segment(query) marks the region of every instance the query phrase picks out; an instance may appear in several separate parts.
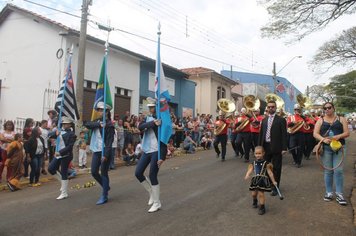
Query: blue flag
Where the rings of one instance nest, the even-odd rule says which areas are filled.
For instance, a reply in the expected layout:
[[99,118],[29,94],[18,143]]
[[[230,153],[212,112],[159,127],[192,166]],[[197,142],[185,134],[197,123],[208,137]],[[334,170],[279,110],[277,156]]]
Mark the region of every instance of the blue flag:
[[159,136],[162,143],[168,144],[170,138],[172,134],[172,124],[168,102],[170,101],[170,97],[168,89],[168,84],[166,78],[165,78],[160,56],[160,38],[158,38],[158,45],[156,65],[155,78],[155,95],[156,99],[161,102],[156,106],[158,107],[157,112],[157,117],[162,120],[161,126],[159,130],[160,131]]

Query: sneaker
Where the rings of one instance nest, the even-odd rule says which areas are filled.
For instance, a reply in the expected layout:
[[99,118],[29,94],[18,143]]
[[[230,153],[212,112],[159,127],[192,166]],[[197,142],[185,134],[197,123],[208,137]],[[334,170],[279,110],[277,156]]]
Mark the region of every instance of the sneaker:
[[343,206],[347,205],[347,202],[344,198],[342,194],[336,194],[336,201],[341,205],[345,205]]
[[326,193],[324,196],[324,201],[329,202],[333,200],[333,194],[331,193]]

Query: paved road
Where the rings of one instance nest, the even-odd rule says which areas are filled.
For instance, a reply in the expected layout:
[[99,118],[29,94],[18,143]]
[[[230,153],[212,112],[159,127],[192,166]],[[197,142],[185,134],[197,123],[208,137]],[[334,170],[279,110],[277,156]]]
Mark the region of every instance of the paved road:
[[[149,215],[147,205],[148,195],[133,176],[134,167],[122,167],[110,172],[111,181],[110,203],[97,207],[95,203],[100,193],[100,187],[70,191],[70,198],[57,202],[59,183],[55,181],[49,182],[38,188],[27,188],[13,193],[6,191],[0,192],[0,236],[29,235],[142,235],[356,235],[353,223],[353,213],[351,204],[345,207],[340,206],[334,201],[327,203],[322,199],[324,193],[322,172],[315,159],[304,161],[304,166],[298,169],[293,166],[290,154],[285,156],[283,169],[281,189],[285,196],[283,201],[267,195],[266,201],[267,213],[261,217],[251,206],[252,201],[248,189],[248,183],[243,179],[247,166],[242,159],[228,156],[227,161],[223,163],[217,160],[213,151],[203,151],[196,154],[177,157],[166,161],[160,172],[159,177],[162,191],[161,195],[163,210]],[[349,196],[353,180],[353,165],[356,153],[356,147],[350,147],[345,170],[345,191]],[[70,186],[82,184],[91,179],[89,175],[83,175],[69,182]],[[232,153],[229,145],[228,154]],[[355,136],[351,139],[356,140]]]

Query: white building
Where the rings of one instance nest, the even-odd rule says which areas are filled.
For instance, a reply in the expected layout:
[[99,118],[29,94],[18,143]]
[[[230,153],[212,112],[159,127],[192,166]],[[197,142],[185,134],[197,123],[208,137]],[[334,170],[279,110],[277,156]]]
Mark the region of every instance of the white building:
[[181,70],[189,75],[189,79],[195,82],[197,85],[195,89],[195,114],[210,114],[217,117],[219,110],[217,106],[217,102],[220,98],[224,98],[228,99],[232,101],[237,105],[238,97],[242,96],[231,90],[239,84],[237,82],[232,80],[227,77],[220,74],[210,69],[202,67],[196,67],[183,69]]
[[[49,19],[13,5],[8,4],[0,13],[0,118],[10,119],[31,117],[38,121],[47,117],[47,110],[53,109],[58,89],[63,78],[68,56],[68,51],[73,44],[74,50],[72,68],[74,78],[76,82],[77,67],[79,32]],[[124,111],[128,110],[138,115],[139,107],[140,62],[144,57],[114,45],[110,45],[108,61],[108,72],[111,91],[114,103],[114,112],[121,115]],[[104,42],[88,35],[87,40],[84,91],[84,104],[83,119],[89,119],[95,95],[95,86],[98,81],[104,53]],[[115,105],[120,103],[120,107]]]

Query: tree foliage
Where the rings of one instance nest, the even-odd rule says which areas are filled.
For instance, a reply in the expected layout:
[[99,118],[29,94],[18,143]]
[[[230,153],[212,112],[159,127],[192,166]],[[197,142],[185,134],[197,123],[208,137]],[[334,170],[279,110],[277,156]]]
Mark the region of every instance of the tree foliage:
[[356,12],[356,0],[260,0],[259,2],[267,7],[267,10],[271,18],[270,22],[265,26],[261,28],[262,36],[273,38],[279,38],[288,35],[293,35],[298,41],[311,33],[322,29],[331,22],[346,14],[352,14]]
[[328,86],[331,91],[336,95],[336,103],[337,107],[345,111],[355,111],[356,109],[356,72],[355,70],[348,73],[342,75],[338,75],[331,78],[331,81]]
[[309,88],[308,95],[311,100],[312,103],[315,104],[322,104],[326,102],[334,102],[334,100],[336,96],[330,89],[331,88],[327,85],[324,85],[320,84],[318,85],[314,85]]
[[343,33],[334,39],[329,41],[325,43],[320,47],[310,63],[313,68],[320,68],[322,64],[327,66],[326,71],[335,65],[343,66],[352,65],[356,64],[356,26],[347,30],[343,31]]

